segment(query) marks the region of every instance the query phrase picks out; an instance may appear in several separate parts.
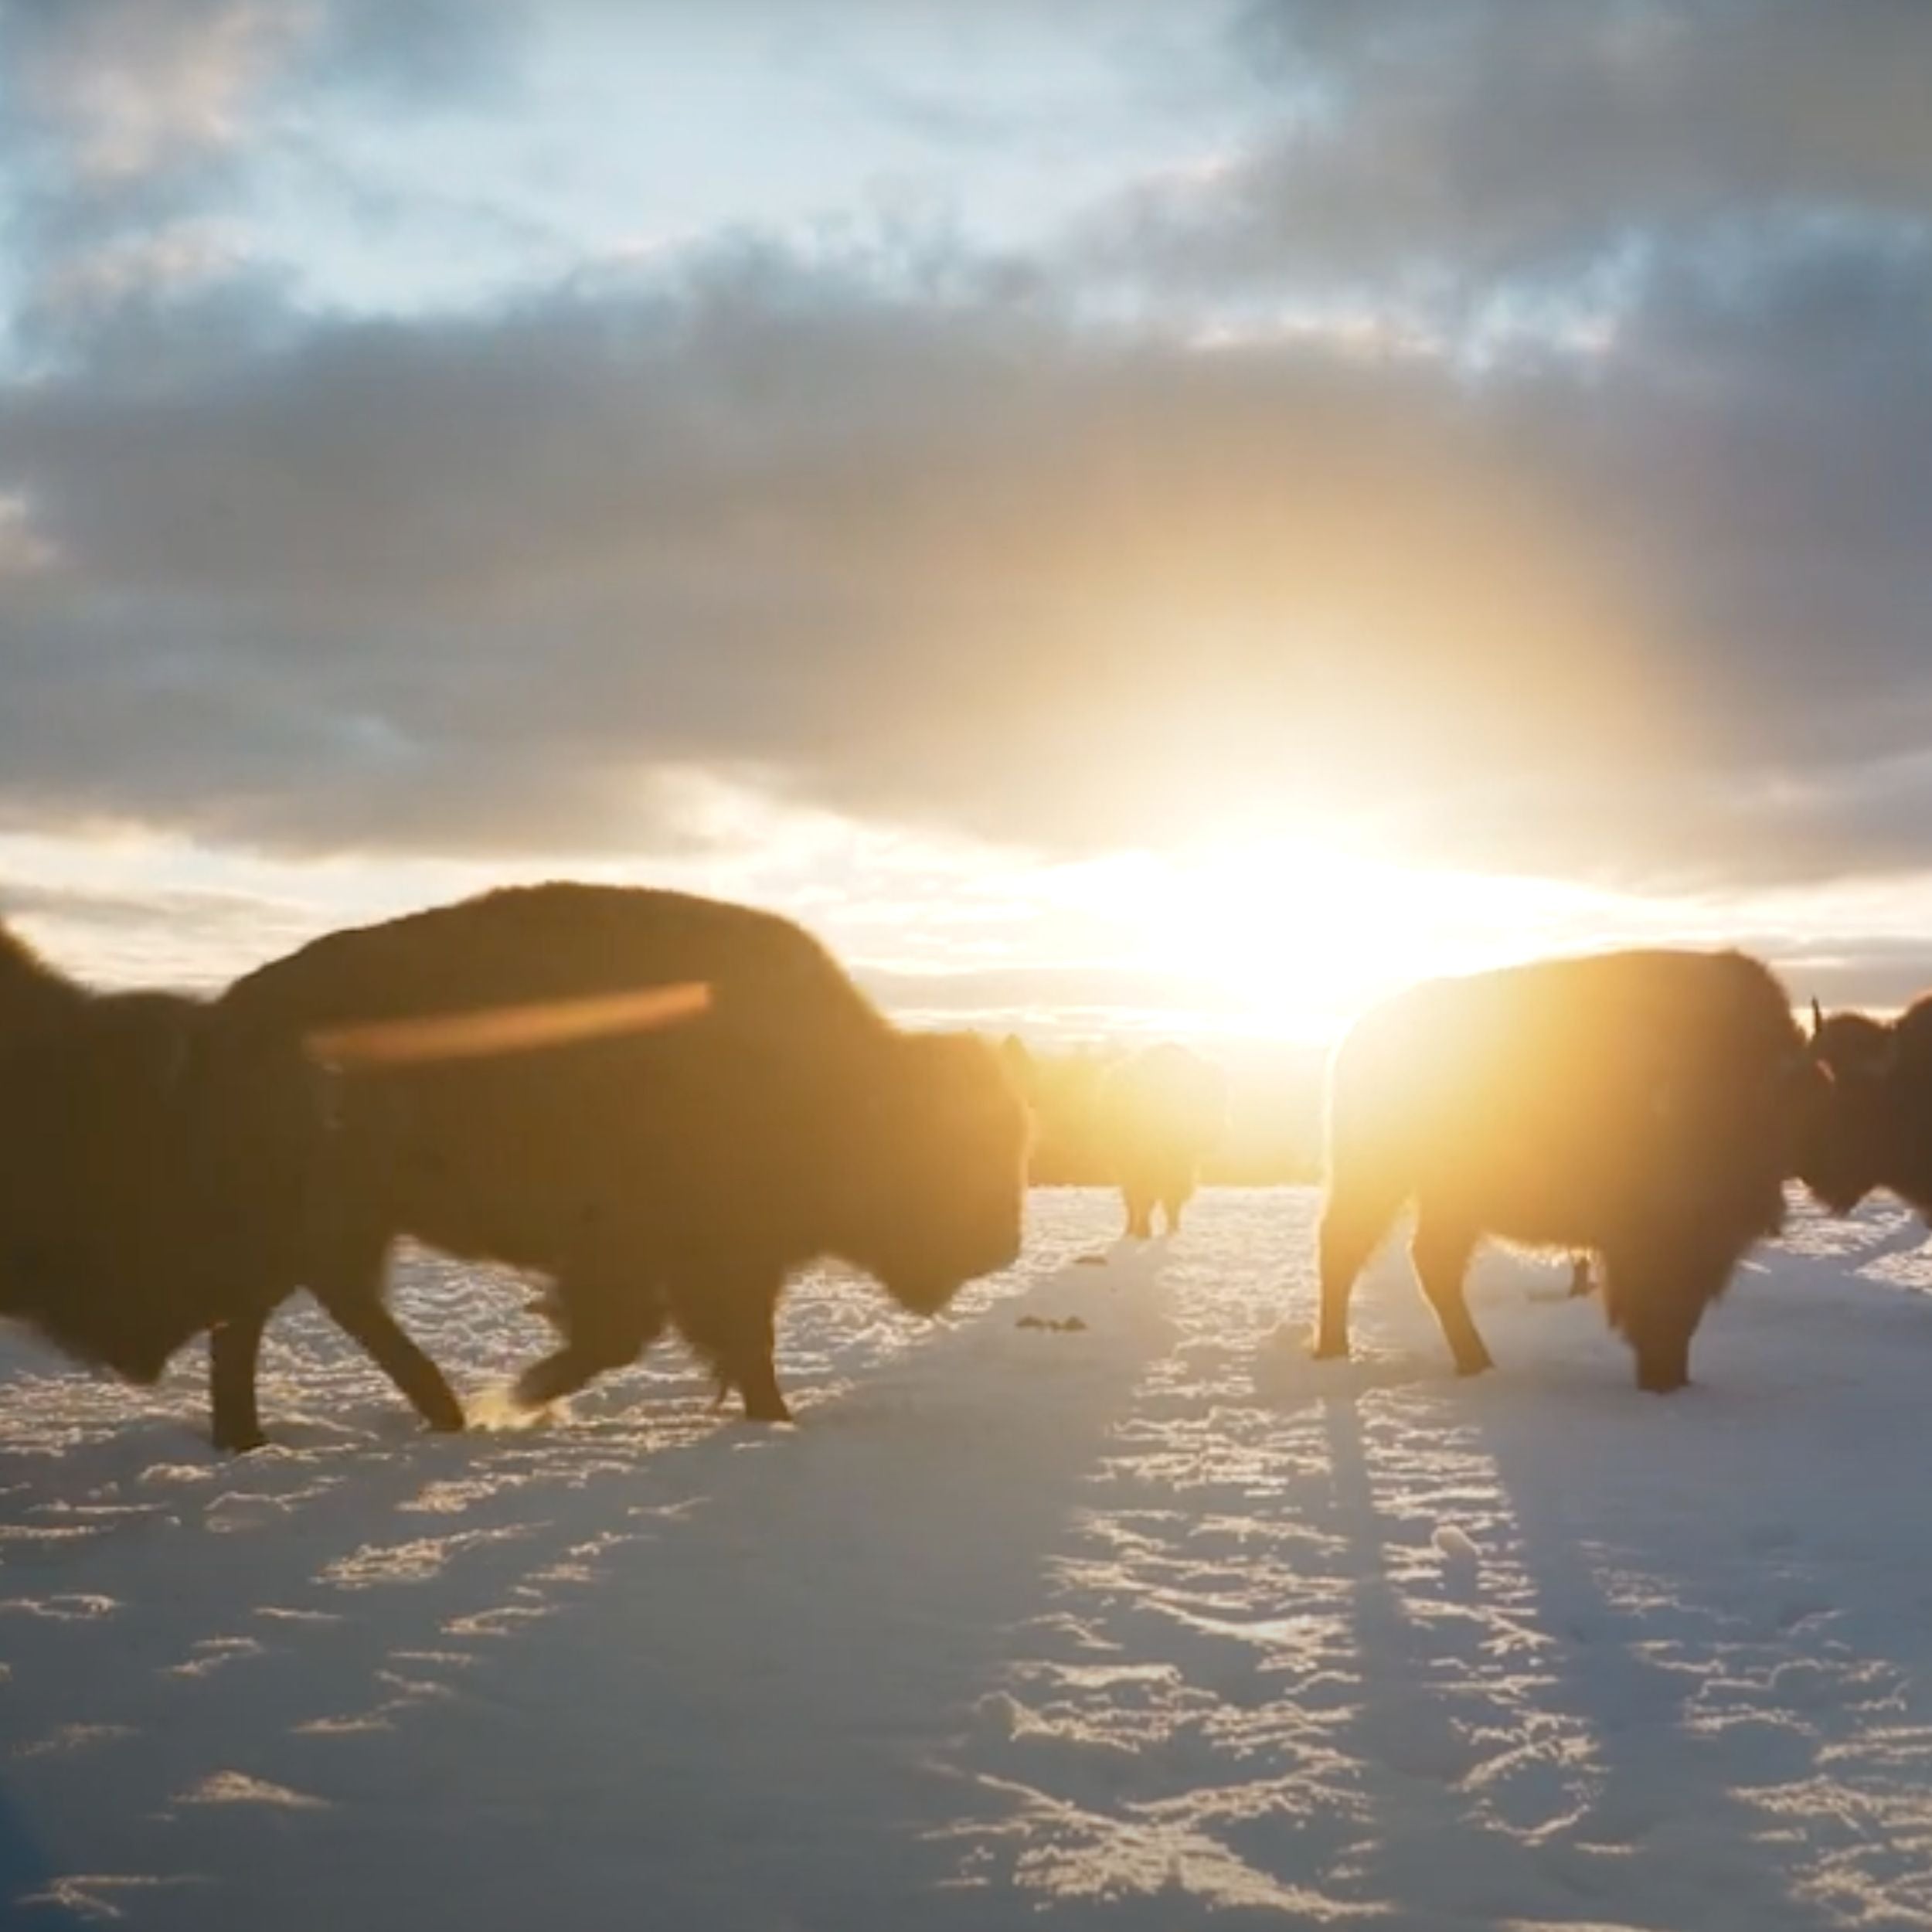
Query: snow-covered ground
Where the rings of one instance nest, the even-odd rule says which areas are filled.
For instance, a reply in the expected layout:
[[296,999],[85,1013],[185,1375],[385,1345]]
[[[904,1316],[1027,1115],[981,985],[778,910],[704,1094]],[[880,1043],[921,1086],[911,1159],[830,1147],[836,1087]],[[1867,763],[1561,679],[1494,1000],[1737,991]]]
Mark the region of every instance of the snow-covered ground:
[[[1501,1369],[1461,1384],[1393,1246],[1358,1292],[1359,1361],[1316,1366],[1270,1337],[1309,1316],[1314,1196],[1294,1189],[1207,1195],[1179,1240],[1091,1266],[1117,1212],[1100,1193],[1038,1193],[1027,1260],[932,1326],[900,1318],[872,1289],[828,1279],[794,1291],[781,1335],[798,1427],[767,1430],[712,1417],[699,1376],[668,1349],[540,1427],[436,1440],[318,1318],[291,1309],[271,1339],[264,1410],[283,1447],[234,1461],[206,1447],[198,1359],[149,1393],[91,1382],[9,1338],[0,1376],[0,1920],[33,1927],[708,1928],[708,1932],[1281,1924],[1682,1929],[1932,1926],[1932,1300],[1922,1230],[1891,1209],[1838,1224],[1808,1217],[1743,1276],[1699,1339],[1696,1388],[1666,1401],[1639,1395],[1594,1304],[1557,1300],[1566,1270],[1501,1255],[1480,1265],[1475,1305]],[[515,1285],[419,1258],[398,1305],[463,1387],[480,1394],[542,1345]]]

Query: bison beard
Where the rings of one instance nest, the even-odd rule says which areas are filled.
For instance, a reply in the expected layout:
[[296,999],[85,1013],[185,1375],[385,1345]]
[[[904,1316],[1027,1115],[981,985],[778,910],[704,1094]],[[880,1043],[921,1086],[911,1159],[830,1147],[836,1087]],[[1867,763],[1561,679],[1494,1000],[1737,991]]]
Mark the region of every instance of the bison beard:
[[1348,1308],[1355,1277],[1402,1207],[1414,1205],[1413,1265],[1461,1373],[1486,1369],[1492,1359],[1467,1308],[1463,1276],[1484,1236],[1600,1255],[1607,1319],[1631,1345],[1639,1387],[1662,1393],[1685,1386],[1692,1335],[1743,1252],[1782,1225],[1784,1177],[1793,1169],[1799,1127],[1813,1099],[1816,1076],[1782,990],[1764,967],[1740,954],[1639,951],[1550,961],[1414,987],[1366,1015],[1337,1050],[1329,1080],[1327,1196],[1320,1236],[1320,1309],[1313,1352],[1325,1358],[1348,1354]]
[[1815,1197],[1834,1213],[1848,1214],[1875,1189],[1892,1192],[1925,1216],[1932,1216],[1932,995],[1922,995],[1889,1025],[1853,1012],[1822,1017],[1814,1005],[1812,1051],[1830,1077],[1829,1094],[1808,1121],[1798,1174]]
[[153,1382],[179,1348],[200,1332],[266,1312],[296,1279],[308,1179],[324,1123],[317,1072],[290,1042],[226,1023],[205,1003],[165,993],[94,994],[66,979],[0,930],[0,1313],[28,1323],[70,1355],[140,1383]]
[[[906,1035],[888,1024],[815,940],[786,920],[750,909],[671,893],[559,884],[511,889],[322,940],[236,984],[222,1007],[295,1038],[407,1039],[389,1023],[601,1000],[652,988],[707,987],[707,1001],[671,1026],[451,1058],[388,1055],[341,1078],[338,1114],[320,1171],[305,1279],[338,1320],[376,1318],[390,1247],[405,1235],[459,1257],[498,1261],[550,1277],[543,1306],[560,1330],[560,1345],[519,1379],[519,1400],[542,1405],[636,1359],[669,1325],[678,1328],[757,1420],[787,1416],[772,1358],[775,1310],[789,1274],[819,1257],[841,1258],[872,1274],[909,1309],[933,1313],[968,1280],[1008,1264],[1019,1248],[1026,1114],[991,1050],[969,1036]],[[215,1401],[247,1432],[260,1325],[234,1325],[218,1350]],[[417,1403],[451,1398],[439,1376],[385,1361]]]

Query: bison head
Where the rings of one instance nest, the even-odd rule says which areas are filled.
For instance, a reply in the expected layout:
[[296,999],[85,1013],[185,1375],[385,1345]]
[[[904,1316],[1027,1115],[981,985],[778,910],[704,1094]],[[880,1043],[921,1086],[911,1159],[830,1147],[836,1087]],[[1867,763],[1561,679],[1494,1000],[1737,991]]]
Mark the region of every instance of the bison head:
[[1824,1081],[1824,1093],[1806,1114],[1797,1164],[1797,1175],[1816,1199],[1834,1214],[1849,1213],[1873,1189],[1884,1184],[1890,1163],[1898,1041],[1894,1029],[1858,1012],[1838,1013],[1825,1019],[1814,1001],[1811,1052]]
[[840,1253],[872,1275],[900,1304],[917,1313],[935,1314],[968,1281],[1011,1265],[1022,1245],[1029,1126],[1027,1110],[992,1049],[966,1035],[898,1035],[891,1039],[877,1086],[854,1099],[866,1115]]
[[199,1002],[158,994],[97,998],[0,1056],[0,1312],[29,1322],[68,1353],[139,1382],[153,1381],[175,1350],[288,1266],[277,1246],[297,1238],[319,1114],[311,1073],[293,1049],[247,1040]]

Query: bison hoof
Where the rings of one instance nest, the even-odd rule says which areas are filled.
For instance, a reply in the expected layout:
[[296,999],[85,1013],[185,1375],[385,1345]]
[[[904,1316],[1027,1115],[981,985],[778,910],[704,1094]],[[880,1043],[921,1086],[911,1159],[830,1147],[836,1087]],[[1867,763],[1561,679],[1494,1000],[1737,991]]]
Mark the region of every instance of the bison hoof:
[[1494,1366],[1493,1360],[1485,1354],[1479,1359],[1458,1361],[1456,1364],[1456,1372],[1458,1376],[1466,1378],[1480,1375],[1492,1369]]
[[247,1452],[267,1446],[268,1438],[258,1427],[253,1429],[216,1431],[213,1437],[213,1446],[219,1451],[237,1454]]
[[1668,1395],[1689,1385],[1688,1349],[1683,1345],[1644,1348],[1635,1351],[1636,1386],[1643,1392]]
[[422,1422],[429,1430],[438,1433],[463,1433],[468,1426],[465,1412],[452,1392],[445,1388],[423,1390],[413,1396],[413,1403]]
[[1350,1347],[1347,1339],[1335,1340],[1318,1336],[1310,1344],[1309,1354],[1313,1360],[1346,1360],[1350,1355]]

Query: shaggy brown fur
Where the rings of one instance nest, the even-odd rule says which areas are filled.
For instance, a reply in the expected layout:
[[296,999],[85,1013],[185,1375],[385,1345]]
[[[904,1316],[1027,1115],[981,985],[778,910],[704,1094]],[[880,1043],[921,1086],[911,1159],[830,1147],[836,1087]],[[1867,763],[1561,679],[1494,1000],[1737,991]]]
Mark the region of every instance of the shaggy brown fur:
[[1331,1068],[1328,1128],[1328,1185],[1321,1230],[1318,1356],[1346,1355],[1350,1290],[1362,1265],[1405,1202],[1417,1209],[1412,1258],[1461,1372],[1475,1372],[1491,1362],[1464,1298],[1462,1280],[1472,1250],[1485,1234],[1599,1256],[1607,1318],[1633,1346],[1639,1386],[1666,1392],[1688,1381],[1689,1343],[1705,1311],[1749,1246],[1781,1226],[1783,1191],[1818,1080],[1783,992],[1767,968],[1741,954],[1634,951],[1546,962],[1417,986],[1369,1012],[1339,1046]]
[[[787,1275],[815,1258],[835,1257],[872,1274],[907,1308],[934,1312],[968,1279],[1007,1265],[1019,1252],[1026,1117],[991,1050],[971,1036],[907,1035],[888,1024],[817,941],[789,921],[758,910],[672,893],[556,883],[508,890],[321,940],[236,983],[220,1003],[225,1012],[303,1036],[346,1026],[698,983],[710,988],[707,1010],[676,1026],[488,1056],[345,1071],[319,1197],[308,1282],[332,1309],[375,1304],[391,1244],[406,1234],[457,1257],[496,1260],[549,1275],[561,1345],[520,1379],[522,1400],[544,1403],[639,1355],[668,1322],[680,1329],[756,1418],[785,1417],[772,1359],[774,1311]],[[250,1381],[259,1328],[226,1333],[218,1375],[236,1393]]]
[[27,1322],[70,1355],[142,1383],[155,1380],[172,1354],[195,1335],[276,1298],[295,1264],[308,1177],[323,1123],[316,1070],[284,1041],[221,1023],[206,1003],[164,993],[94,994],[48,967],[13,935],[0,928],[0,1313]]
[[1872,1190],[1882,1189],[1896,1194],[1925,1216],[1932,1216],[1932,995],[1924,995],[1889,1025],[1853,1012],[1817,1017],[1811,1046],[1831,1079],[1830,1103],[1815,1114],[1798,1166],[1800,1177],[1816,1197],[1834,1213],[1849,1213]]

